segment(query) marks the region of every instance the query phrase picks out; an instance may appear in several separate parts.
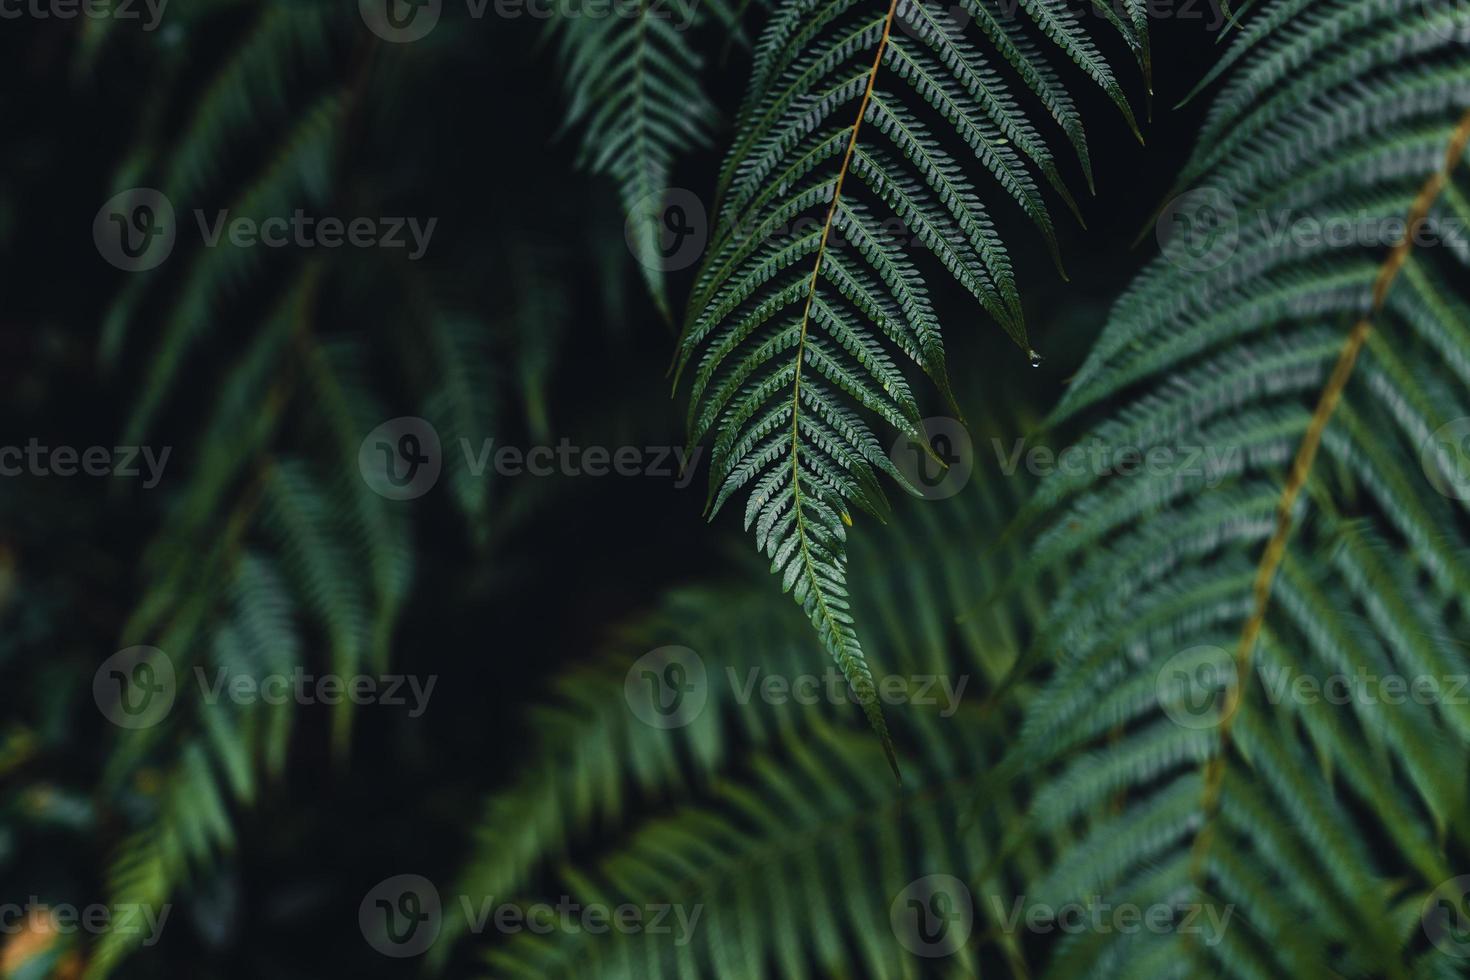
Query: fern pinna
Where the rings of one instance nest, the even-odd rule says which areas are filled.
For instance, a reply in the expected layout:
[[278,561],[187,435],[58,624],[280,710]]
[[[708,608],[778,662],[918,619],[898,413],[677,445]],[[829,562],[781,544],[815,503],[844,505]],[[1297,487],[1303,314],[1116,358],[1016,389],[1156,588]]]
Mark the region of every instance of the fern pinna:
[[[1070,936],[1053,962],[1052,976],[1449,976],[1458,969],[1452,887],[1470,855],[1465,771],[1470,763],[1470,710],[1456,689],[1470,670],[1463,643],[1470,606],[1470,558],[1464,429],[1470,426],[1470,254],[1460,233],[1470,220],[1465,146],[1470,140],[1470,18],[1463,7],[1440,3],[1279,0],[1249,19],[1207,81],[1229,74],[1176,191],[1189,222],[1116,305],[1109,324],[1053,419],[1059,426],[1107,399],[1125,399],[1087,438],[1173,461],[1129,477],[1089,474],[1052,479],[1028,507],[1044,523],[1028,569],[1065,565],[1072,573],[1037,648],[1055,656],[1053,678],[1032,706],[1008,765],[1016,773],[1056,768],[1034,801],[1031,831],[1083,830],[1031,888],[1036,901],[1058,904],[1100,894],[1106,901],[1232,909],[1234,925],[1205,942],[1196,930]],[[1215,472],[1191,472],[1189,447],[1215,448]]]
[[[1074,208],[1049,148],[1012,89],[1018,86],[1059,125],[1092,180],[1078,109],[1040,48],[1049,43],[1082,68],[1135,124],[1127,100],[1091,38],[1058,0],[1025,0],[1017,8],[971,0],[951,10],[913,0],[892,0],[883,7],[856,0],[799,0],[775,8],[756,48],[752,78],[718,187],[716,226],[692,295],[676,359],[681,373],[690,368],[690,440],[713,434],[711,511],[748,487],[745,522],[862,701],[872,726],[888,741],[854,625],[845,580],[845,538],[852,504],[880,518],[887,507],[877,474],[882,471],[912,491],[869,424],[873,416],[926,449],[919,407],[894,354],[915,362],[949,397],[941,330],[915,256],[887,232],[892,217],[1031,355],[1010,259],[971,174],[939,139],[968,147],[990,182],[1022,209],[1057,254],[1052,220],[1038,188],[1038,176]],[[1113,18],[1129,47],[1143,60],[1142,24]],[[989,54],[971,36],[985,37]]]

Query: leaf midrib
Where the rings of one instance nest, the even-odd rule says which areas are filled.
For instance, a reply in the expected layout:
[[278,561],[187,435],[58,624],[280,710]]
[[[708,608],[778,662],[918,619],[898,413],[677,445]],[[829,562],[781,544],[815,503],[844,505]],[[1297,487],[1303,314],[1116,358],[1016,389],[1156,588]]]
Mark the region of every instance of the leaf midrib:
[[832,639],[834,652],[845,648],[841,631],[826,600],[825,592],[818,580],[809,546],[800,485],[799,429],[801,373],[810,321],[810,312],[827,244],[860,131],[887,45],[896,11],[898,0],[890,0],[874,59],[852,131],[835,182],[832,199],[825,219],[803,310],[796,352],[792,396],[791,453],[794,527],[799,539],[800,560],[822,622],[822,628]]

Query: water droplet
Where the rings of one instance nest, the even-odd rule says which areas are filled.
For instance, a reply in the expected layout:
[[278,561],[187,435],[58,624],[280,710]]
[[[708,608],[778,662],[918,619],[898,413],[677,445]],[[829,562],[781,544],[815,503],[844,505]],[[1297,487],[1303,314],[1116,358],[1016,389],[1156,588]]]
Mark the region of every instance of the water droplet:
[[1031,368],[1036,368],[1040,366],[1043,359],[1041,355],[1033,349],[1028,349],[1027,354]]

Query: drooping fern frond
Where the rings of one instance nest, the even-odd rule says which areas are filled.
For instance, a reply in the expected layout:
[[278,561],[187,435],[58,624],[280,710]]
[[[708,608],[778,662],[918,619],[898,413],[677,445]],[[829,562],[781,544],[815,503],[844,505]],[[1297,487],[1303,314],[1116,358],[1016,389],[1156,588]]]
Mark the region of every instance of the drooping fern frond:
[[[1091,175],[1080,117],[1042,47],[1054,47],[1102,87],[1133,124],[1128,103],[1091,37],[1052,0],[1028,0],[1015,11],[976,0],[962,6],[977,28],[967,31],[935,4],[904,0],[881,3],[803,0],[776,8],[757,45],[752,78],[718,188],[715,228],[691,299],[676,362],[691,374],[689,420],[691,443],[713,434],[710,506],[716,512],[737,492],[748,491],[745,523],[859,695],[876,730],[884,731],[846,594],[845,541],[851,505],[881,517],[887,506],[877,474],[884,472],[911,490],[870,424],[873,417],[927,449],[919,408],[899,361],[912,361],[949,396],[940,326],[909,243],[920,244],[1022,348],[1028,350],[1020,294],[986,192],[1019,207],[1057,255],[1055,234],[1037,176],[1072,207],[1051,151],[1022,99],[1051,114]],[[968,147],[985,178],[983,188],[949,147]],[[890,219],[897,219],[907,237],[894,241]],[[1118,22],[1124,36],[1136,45],[1131,26]]]
[[1152,465],[1063,475],[1044,484],[1028,515],[1044,521],[1022,579],[1059,562],[1073,572],[1036,647],[1053,658],[1051,680],[1031,704],[1007,770],[1054,773],[1034,799],[1030,832],[1086,828],[1031,887],[1038,900],[1054,904],[1100,895],[1108,902],[1233,909],[1233,923],[1215,938],[1184,930],[1070,936],[1051,963],[1054,976],[1451,975],[1455,965],[1434,900],[1470,854],[1470,711],[1456,690],[1470,670],[1463,638],[1470,609],[1467,461],[1459,425],[1470,413],[1470,355],[1465,144],[1470,141],[1470,18],[1450,4],[1277,1],[1248,21],[1221,62],[1224,82],[1161,230],[1165,251],[1127,291],[1052,421],[1060,425],[1108,399],[1125,401],[1081,441]]

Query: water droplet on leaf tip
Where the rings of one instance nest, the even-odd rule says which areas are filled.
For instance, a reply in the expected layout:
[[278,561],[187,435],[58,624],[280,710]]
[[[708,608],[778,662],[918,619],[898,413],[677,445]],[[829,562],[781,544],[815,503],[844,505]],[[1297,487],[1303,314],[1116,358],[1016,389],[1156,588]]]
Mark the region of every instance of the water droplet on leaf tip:
[[1043,360],[1042,356],[1033,349],[1027,351],[1027,354],[1031,368],[1036,368],[1040,366]]

